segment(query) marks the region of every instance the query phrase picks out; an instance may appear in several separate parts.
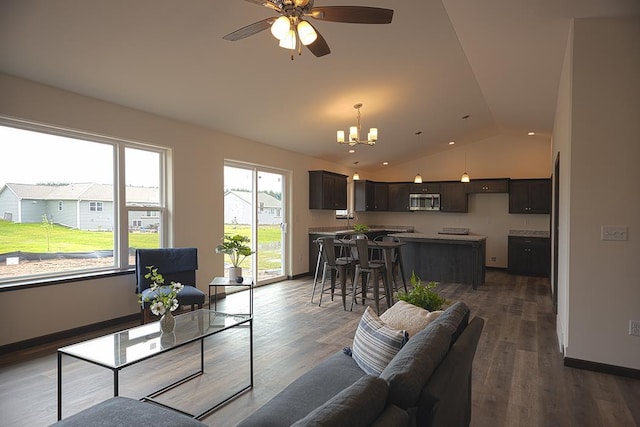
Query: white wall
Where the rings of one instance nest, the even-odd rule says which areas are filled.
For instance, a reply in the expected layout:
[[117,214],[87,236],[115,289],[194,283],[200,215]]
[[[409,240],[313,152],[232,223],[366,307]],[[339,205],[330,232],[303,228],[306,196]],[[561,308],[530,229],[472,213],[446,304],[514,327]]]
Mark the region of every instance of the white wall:
[[[636,189],[637,169],[640,158],[640,77],[640,18],[621,19],[575,19],[573,30],[573,45],[568,51],[568,79],[562,81],[559,103],[563,111],[557,115],[557,136],[554,140],[554,150],[571,163],[563,162],[561,196],[568,200],[568,210],[565,199],[560,205],[562,219],[560,224],[570,224],[570,230],[561,230],[560,255],[568,257],[567,270],[562,272],[559,295],[563,300],[559,306],[566,357],[625,367],[640,369],[640,337],[628,336],[629,319],[640,319],[640,264],[637,257],[640,252],[640,192]],[[601,240],[601,225],[628,226],[628,241],[614,242]]]
[[[308,169],[324,169],[347,174],[340,166],[218,132],[111,104],[3,74],[0,74],[0,114],[12,117],[172,148],[173,169],[169,172],[174,180],[172,217],[174,221],[173,245],[177,247],[193,246],[199,249],[198,287],[207,293],[207,285],[212,278],[223,273],[223,257],[213,251],[223,234],[223,164],[225,159],[238,160],[290,171],[289,192],[292,205],[289,236],[293,249],[289,255],[289,274],[300,274],[308,271],[308,227],[325,225],[326,213],[314,215],[308,210]],[[5,328],[0,336],[0,345],[6,344],[136,313],[139,309],[136,303],[134,275],[127,275],[108,279],[88,280],[66,284],[0,293],[4,308],[0,312],[0,323],[16,327]]]

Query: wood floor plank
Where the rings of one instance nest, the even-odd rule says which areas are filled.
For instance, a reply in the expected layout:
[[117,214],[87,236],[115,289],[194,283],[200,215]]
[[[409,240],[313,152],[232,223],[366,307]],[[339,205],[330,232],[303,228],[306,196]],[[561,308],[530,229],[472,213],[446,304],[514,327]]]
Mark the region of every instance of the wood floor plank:
[[[640,381],[577,369],[564,367],[556,336],[555,318],[548,279],[508,275],[505,271],[488,270],[485,284],[476,290],[462,284],[440,283],[436,290],[451,301],[464,300],[471,309],[472,315],[485,318],[485,325],[478,347],[473,368],[472,427],[553,426],[640,426]],[[202,420],[210,426],[223,427],[234,426],[302,374],[332,354],[351,344],[355,330],[365,307],[360,304],[354,306],[353,311],[343,311],[341,299],[323,298],[322,306],[310,303],[312,277],[259,287],[255,291],[254,357],[254,388]],[[0,357],[0,423],[3,427],[46,426],[55,422],[57,399],[56,389],[57,369],[55,352],[58,347],[133,326],[134,322]],[[247,338],[239,334],[219,335],[207,345],[204,375],[162,397],[197,410],[247,378]],[[199,366],[199,349],[187,347],[123,370],[121,374],[121,394],[138,398]],[[110,371],[78,361],[67,361],[65,365],[64,412],[67,416],[108,398],[112,392],[112,376]],[[218,302],[219,311],[246,312],[248,291],[230,294]]]

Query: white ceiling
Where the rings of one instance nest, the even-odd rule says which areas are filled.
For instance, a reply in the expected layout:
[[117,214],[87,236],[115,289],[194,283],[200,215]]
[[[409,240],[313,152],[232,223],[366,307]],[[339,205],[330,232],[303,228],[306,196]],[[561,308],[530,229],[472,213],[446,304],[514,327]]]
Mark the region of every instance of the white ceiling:
[[[244,0],[0,0],[0,71],[99,99],[199,125],[347,165],[357,161],[360,169],[376,169],[383,160],[395,165],[409,159],[447,149],[451,139],[462,145],[500,133],[522,135],[532,130],[548,139],[552,129],[561,66],[571,18],[640,15],[640,1],[628,0],[316,0],[315,6],[358,5],[395,9],[391,25],[366,25],[311,21],[330,45],[332,54],[317,59],[306,49],[291,62],[289,51],[280,48],[268,30],[234,43],[221,37],[244,26],[276,14],[271,10]],[[355,103],[362,103],[362,129],[379,128],[379,142],[375,147],[359,146],[355,154],[347,155],[347,147],[335,143],[335,131],[355,124]]]

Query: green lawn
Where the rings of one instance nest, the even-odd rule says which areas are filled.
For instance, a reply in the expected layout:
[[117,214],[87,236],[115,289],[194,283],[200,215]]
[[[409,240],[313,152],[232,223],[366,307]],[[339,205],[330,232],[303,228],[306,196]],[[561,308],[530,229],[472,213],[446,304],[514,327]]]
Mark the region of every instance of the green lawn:
[[[113,249],[113,232],[106,232],[86,231],[67,228],[56,225],[52,225],[49,232],[49,239],[47,239],[47,229],[41,224],[21,224],[0,220],[0,254],[8,253],[17,251],[39,253],[56,252],[88,252]],[[260,252],[259,264],[261,269],[271,269],[280,267],[280,261],[281,249],[272,248],[273,244],[279,241],[281,231],[279,226],[265,226],[259,226],[258,235],[259,241],[264,247]],[[131,233],[129,245],[133,248],[153,248],[158,247],[158,233]],[[225,234],[233,235],[238,234],[250,237],[251,228],[247,225],[241,225],[225,224]],[[244,260],[243,267],[250,267],[250,260]]]
[[[72,229],[56,225],[52,226],[49,233],[49,239],[47,239],[47,229],[40,224],[21,224],[0,220],[0,254],[17,251],[41,253],[52,252],[88,252],[100,250],[113,250],[113,232],[97,232]],[[158,247],[158,235],[154,233],[131,233],[130,238],[130,246],[134,248],[151,248]]]

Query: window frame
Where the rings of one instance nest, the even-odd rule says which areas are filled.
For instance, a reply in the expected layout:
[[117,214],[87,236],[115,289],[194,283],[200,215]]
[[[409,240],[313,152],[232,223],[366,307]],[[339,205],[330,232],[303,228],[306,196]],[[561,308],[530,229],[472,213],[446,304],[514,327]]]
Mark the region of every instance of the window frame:
[[[113,197],[114,215],[113,234],[114,238],[113,251],[114,262],[112,266],[96,267],[47,273],[38,273],[12,278],[0,279],[0,290],[20,286],[39,285],[94,278],[98,276],[109,276],[114,274],[130,272],[135,268],[135,263],[129,263],[129,234],[128,220],[130,211],[151,211],[156,212],[160,226],[158,230],[159,236],[159,248],[171,246],[170,232],[173,228],[169,213],[168,203],[170,199],[167,194],[168,188],[172,188],[167,172],[172,156],[171,148],[93,133],[87,132],[20,119],[0,115],[0,126],[10,127],[23,130],[84,141],[111,145],[113,152]],[[126,200],[125,148],[154,152],[159,154],[159,205],[127,205]]]

